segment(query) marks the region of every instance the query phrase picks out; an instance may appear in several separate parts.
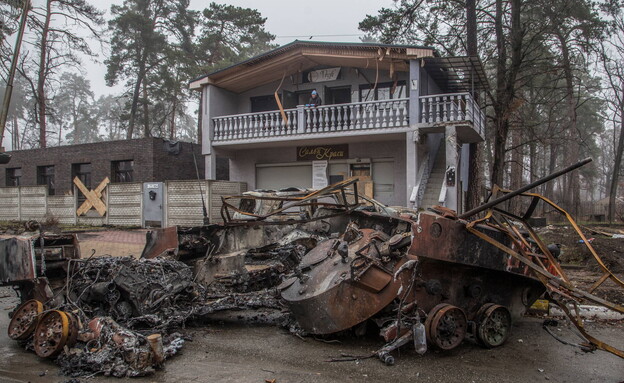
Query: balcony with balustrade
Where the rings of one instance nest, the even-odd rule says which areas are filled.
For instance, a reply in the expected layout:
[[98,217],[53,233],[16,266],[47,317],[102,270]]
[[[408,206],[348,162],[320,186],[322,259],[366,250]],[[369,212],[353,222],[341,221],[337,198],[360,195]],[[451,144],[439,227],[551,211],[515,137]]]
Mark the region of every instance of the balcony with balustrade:
[[212,119],[212,146],[225,146],[273,141],[302,140],[320,138],[399,133],[417,128],[423,133],[444,132],[445,126],[451,124],[457,126],[458,137],[466,143],[483,141],[485,122],[484,112],[469,93],[452,93],[421,96],[418,102],[417,121],[410,121],[410,102],[409,98],[307,107],[301,105],[296,108],[266,112],[220,116]]

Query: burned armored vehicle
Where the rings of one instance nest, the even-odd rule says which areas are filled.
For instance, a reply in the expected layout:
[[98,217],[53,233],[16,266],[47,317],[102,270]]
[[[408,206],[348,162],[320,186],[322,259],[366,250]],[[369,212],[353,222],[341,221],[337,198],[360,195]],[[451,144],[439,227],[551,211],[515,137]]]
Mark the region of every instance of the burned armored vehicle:
[[[439,206],[425,211],[386,207],[358,195],[355,181],[339,183],[315,192],[252,193],[224,199],[222,214],[225,224],[220,234],[224,240],[216,254],[222,251],[230,252],[245,242],[239,235],[227,235],[228,231],[274,233],[276,227],[281,227],[281,240],[302,234],[302,238],[313,239],[297,254],[300,260],[291,272],[282,273],[281,282],[277,287],[281,297],[303,331],[312,334],[332,334],[351,329],[363,328],[367,321],[376,323],[387,344],[376,353],[385,363],[392,363],[391,351],[413,340],[419,352],[425,352],[428,347],[449,351],[468,337],[488,348],[499,346],[508,338],[513,320],[523,314],[545,292],[573,318],[573,322],[588,340],[589,348],[596,347],[624,356],[621,352],[589,336],[582,327],[582,322],[571,314],[570,308],[584,301],[602,305],[619,312],[624,312],[623,308],[579,289],[570,281],[549,249],[527,222],[539,202],[549,204],[567,217],[591,251],[605,274],[596,287],[609,278],[622,286],[622,282],[607,269],[570,216],[552,202],[527,190],[589,162],[586,160],[516,191],[494,190],[489,202],[477,209],[458,216],[455,212]],[[520,214],[503,210],[501,204],[513,198],[529,199],[527,210]],[[253,246],[268,246],[271,234],[256,236],[261,241]]]
[[[241,199],[237,209],[226,198],[223,210],[226,226],[223,231],[274,232],[274,226],[285,226],[286,237],[298,231],[308,232],[301,237],[315,238],[313,245],[303,251],[297,267],[276,287],[303,331],[313,334],[332,334],[352,328],[372,318],[380,327],[381,333],[387,342],[418,337],[417,341],[446,351],[458,346],[468,334],[473,334],[480,343],[492,348],[503,343],[510,333],[512,317],[521,315],[544,291],[544,286],[526,267],[505,252],[466,230],[466,221],[460,220],[452,212],[440,207],[424,212],[392,209],[364,199],[348,189],[351,182],[335,185],[315,194],[296,192],[273,195],[250,193],[233,199]],[[230,255],[239,243],[248,241],[235,234],[221,233],[223,250]],[[504,232],[485,225],[477,225],[475,229],[507,245],[511,245]],[[273,207],[270,213],[258,214],[267,206]],[[387,358],[388,349],[382,357]]]

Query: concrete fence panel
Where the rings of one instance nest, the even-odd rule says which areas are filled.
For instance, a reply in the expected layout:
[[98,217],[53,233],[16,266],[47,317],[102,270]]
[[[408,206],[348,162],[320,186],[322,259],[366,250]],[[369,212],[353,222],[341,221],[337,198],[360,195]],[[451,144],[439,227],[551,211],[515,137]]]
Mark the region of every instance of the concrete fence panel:
[[19,186],[20,211],[19,218],[21,221],[36,220],[45,220],[47,211],[47,186]]
[[[99,226],[106,224],[118,226],[140,226],[142,222],[143,183],[112,183],[105,189],[103,198],[107,206],[107,214],[101,218],[93,209],[83,216],[76,217],[76,204],[74,195],[47,196],[46,186],[28,186],[0,188],[0,221],[17,220],[45,220],[46,216],[55,218],[61,223]],[[246,183],[227,181],[190,180],[186,181],[166,181],[164,193],[164,219],[163,226],[197,226],[203,224],[202,195],[211,223],[222,222],[220,214],[222,196],[237,195],[246,191],[247,187]]]
[[0,221],[4,221],[19,220],[19,187],[7,187],[3,188],[0,188]]
[[47,216],[55,219],[59,221],[59,223],[66,224],[73,224],[76,222],[75,207],[75,199],[73,195],[63,195],[59,196],[47,196]]
[[142,183],[116,183],[110,184],[107,188],[107,204],[108,208],[107,217],[107,223],[111,225],[130,226],[140,226],[142,222]]
[[205,180],[198,181],[194,180],[192,181],[167,181],[165,184],[165,205],[166,205],[164,226],[197,226],[203,224],[202,193],[208,210],[209,208],[209,182]]

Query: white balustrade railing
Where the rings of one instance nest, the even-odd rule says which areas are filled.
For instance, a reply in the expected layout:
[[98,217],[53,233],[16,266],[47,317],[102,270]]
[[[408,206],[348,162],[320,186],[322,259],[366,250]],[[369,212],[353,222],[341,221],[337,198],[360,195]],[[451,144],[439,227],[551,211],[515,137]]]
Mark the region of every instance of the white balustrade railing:
[[219,117],[213,119],[213,127],[214,131],[213,140],[218,141],[248,139],[276,136],[280,136],[296,134],[297,128],[297,109],[285,109],[286,120],[284,119],[279,111],[275,111],[243,114]]
[[[213,118],[213,141],[229,141],[301,134],[348,131],[360,131],[372,129],[399,128],[409,127],[409,99],[405,99],[388,100],[308,107],[300,106],[298,108],[285,110],[286,120],[279,111],[264,112],[225,116]],[[434,124],[443,122],[464,121],[471,121],[480,135],[484,135],[485,119],[484,113],[469,93],[456,93],[420,96],[420,111],[419,122],[423,124]]]
[[408,126],[408,99],[397,99],[395,100],[389,100],[330,105],[317,107],[305,108],[304,133],[312,133],[361,130],[385,128],[405,127]]
[[443,94],[420,96],[420,123],[433,124],[442,122],[463,121],[472,121],[475,128],[482,136],[484,132],[485,122],[485,117],[483,112],[472,96],[468,93],[455,93],[451,94]]

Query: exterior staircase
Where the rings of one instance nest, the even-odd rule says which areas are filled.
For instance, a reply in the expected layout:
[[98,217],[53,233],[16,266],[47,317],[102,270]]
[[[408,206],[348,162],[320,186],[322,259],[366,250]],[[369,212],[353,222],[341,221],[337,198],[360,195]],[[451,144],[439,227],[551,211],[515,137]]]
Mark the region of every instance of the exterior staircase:
[[436,155],[433,166],[430,173],[420,207],[426,209],[435,205],[440,205],[439,200],[439,196],[441,191],[446,169],[446,153],[444,142],[441,142]]

